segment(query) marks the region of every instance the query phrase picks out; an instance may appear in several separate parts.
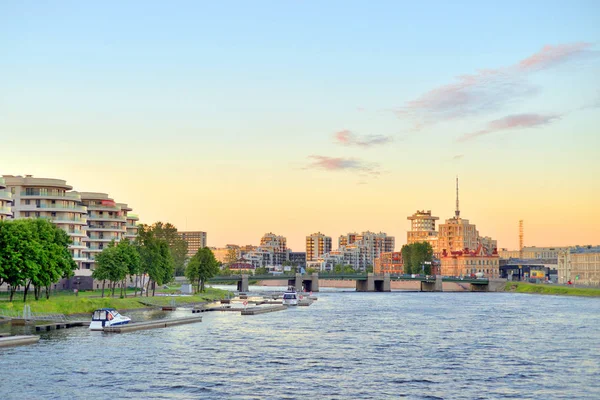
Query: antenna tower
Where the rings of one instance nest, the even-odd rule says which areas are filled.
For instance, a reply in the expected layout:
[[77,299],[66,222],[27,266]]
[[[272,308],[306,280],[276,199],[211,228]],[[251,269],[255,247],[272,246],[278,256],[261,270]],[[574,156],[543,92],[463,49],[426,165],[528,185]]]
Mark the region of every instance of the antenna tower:
[[455,217],[458,219],[460,215],[459,204],[459,192],[458,175],[456,178],[456,204]]
[[524,233],[523,220],[519,220],[519,258],[522,259],[523,257],[523,249]]

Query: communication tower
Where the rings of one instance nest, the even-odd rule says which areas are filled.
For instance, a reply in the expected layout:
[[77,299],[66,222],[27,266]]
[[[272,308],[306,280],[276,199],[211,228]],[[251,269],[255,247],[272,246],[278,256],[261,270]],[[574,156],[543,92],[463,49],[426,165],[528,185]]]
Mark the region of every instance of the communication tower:
[[522,259],[523,257],[523,247],[524,235],[523,220],[519,220],[519,258]]

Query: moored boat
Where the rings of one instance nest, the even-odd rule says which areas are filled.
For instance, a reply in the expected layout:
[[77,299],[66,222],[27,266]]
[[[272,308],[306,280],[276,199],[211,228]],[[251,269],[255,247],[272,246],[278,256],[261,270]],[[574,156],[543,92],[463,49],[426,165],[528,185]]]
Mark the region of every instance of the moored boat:
[[131,318],[121,315],[116,309],[112,308],[104,308],[96,310],[92,313],[92,320],[89,327],[90,330],[102,330],[106,327],[118,326],[126,324],[130,322]]
[[284,305],[293,306],[297,306],[298,304],[298,294],[293,286],[290,286],[286,292],[284,292],[282,299],[282,304]]

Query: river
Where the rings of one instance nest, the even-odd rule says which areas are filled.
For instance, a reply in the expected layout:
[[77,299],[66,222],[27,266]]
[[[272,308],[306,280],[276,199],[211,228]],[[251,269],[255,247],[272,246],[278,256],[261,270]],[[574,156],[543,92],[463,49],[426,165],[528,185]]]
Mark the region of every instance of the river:
[[[38,345],[0,349],[0,399],[40,398],[277,399],[394,399],[402,397],[418,399],[534,398],[549,399],[600,398],[600,299],[501,293],[360,293],[331,290],[316,294],[319,299],[311,306],[255,316],[241,316],[237,313],[205,313],[203,323],[122,334],[107,334],[75,328],[44,333]],[[143,313],[136,318],[190,316],[189,310],[171,313]]]

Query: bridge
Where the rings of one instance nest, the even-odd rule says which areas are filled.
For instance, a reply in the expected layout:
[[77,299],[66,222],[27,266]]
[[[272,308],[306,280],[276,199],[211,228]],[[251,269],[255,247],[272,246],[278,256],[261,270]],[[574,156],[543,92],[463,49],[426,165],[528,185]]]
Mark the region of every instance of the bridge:
[[[391,281],[416,281],[420,282],[420,291],[425,292],[439,292],[443,291],[442,282],[454,282],[470,285],[470,291],[475,292],[485,292],[495,290],[499,283],[503,288],[505,280],[492,280],[492,282],[486,278],[460,278],[436,276],[420,276],[389,274],[375,274],[371,273],[363,274],[324,274],[320,276],[317,272],[312,274],[262,275],[246,275],[216,276],[208,280],[209,283],[228,282],[237,282],[237,291],[248,292],[248,283],[250,279],[259,281],[270,280],[287,280],[289,286],[295,287],[297,291],[315,292],[319,292],[319,279],[326,280],[352,280],[356,281],[356,288],[357,292],[387,292],[391,291]],[[490,283],[492,283],[492,288],[490,289]]]

